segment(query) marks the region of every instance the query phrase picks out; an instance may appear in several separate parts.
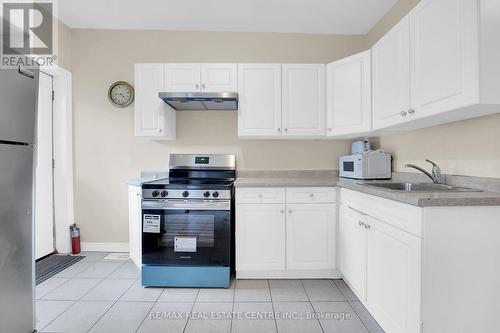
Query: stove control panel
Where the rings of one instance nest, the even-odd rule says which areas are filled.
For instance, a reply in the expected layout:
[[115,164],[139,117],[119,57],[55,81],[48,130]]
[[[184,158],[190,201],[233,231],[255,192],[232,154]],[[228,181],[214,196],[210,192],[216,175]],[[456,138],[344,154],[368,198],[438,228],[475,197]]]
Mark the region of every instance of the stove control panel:
[[143,199],[156,200],[165,200],[174,199],[193,200],[197,199],[208,200],[227,200],[231,199],[231,190],[194,190],[172,189],[167,190],[161,189],[142,189],[142,195]]

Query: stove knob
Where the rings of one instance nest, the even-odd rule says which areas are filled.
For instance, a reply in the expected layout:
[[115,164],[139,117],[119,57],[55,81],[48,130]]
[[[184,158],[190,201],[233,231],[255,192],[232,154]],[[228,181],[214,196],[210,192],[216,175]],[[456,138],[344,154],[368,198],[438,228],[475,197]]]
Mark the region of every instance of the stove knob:
[[183,197],[185,198],[189,196],[189,192],[188,191],[184,191],[182,194],[182,198]]
[[207,192],[204,192],[203,196],[206,198],[208,198],[210,196],[210,192],[209,191],[205,191]]
[[168,194],[168,192],[166,191],[162,191],[161,193],[161,197],[163,197],[163,198],[167,196]]
[[156,190],[152,192],[152,196],[155,197],[159,197],[157,196],[161,193],[160,192]]
[[219,193],[216,191],[217,192],[213,192],[212,196],[215,198],[218,198],[219,197]]

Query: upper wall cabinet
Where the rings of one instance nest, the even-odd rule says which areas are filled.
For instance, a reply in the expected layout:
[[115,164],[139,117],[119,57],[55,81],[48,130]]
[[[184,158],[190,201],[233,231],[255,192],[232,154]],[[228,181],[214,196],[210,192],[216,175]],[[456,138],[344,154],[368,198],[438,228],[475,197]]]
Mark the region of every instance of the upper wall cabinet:
[[[374,129],[412,129],[430,126],[484,115],[498,112],[498,108],[490,105],[500,103],[500,95],[495,92],[500,84],[500,45],[497,40],[500,29],[500,6],[497,0],[422,0],[406,17],[373,48],[373,107]],[[409,86],[409,96],[405,100],[406,86]]]
[[371,91],[371,51],[369,50],[334,62],[327,65],[327,136],[338,137],[353,137],[369,133],[372,128]]
[[325,64],[238,64],[239,113],[239,137],[258,138],[314,138],[324,136],[325,132]]
[[237,90],[237,64],[204,64],[182,63],[170,63],[165,65],[165,89],[169,92],[232,92]]
[[319,137],[325,135],[325,65],[321,64],[282,64],[282,91],[283,127],[285,136],[300,137]]
[[282,135],[281,122],[281,64],[238,64],[238,71],[239,110],[238,123],[238,134],[242,137],[279,137]]
[[135,64],[135,135],[137,136],[168,140],[175,140],[176,136],[176,116],[175,111],[162,101],[158,96],[159,92],[165,90],[165,77],[164,64],[159,64],[150,63],[146,64]]
[[373,129],[385,128],[406,121],[410,107],[410,101],[409,34],[409,22],[408,17],[405,17],[372,48],[372,83]]

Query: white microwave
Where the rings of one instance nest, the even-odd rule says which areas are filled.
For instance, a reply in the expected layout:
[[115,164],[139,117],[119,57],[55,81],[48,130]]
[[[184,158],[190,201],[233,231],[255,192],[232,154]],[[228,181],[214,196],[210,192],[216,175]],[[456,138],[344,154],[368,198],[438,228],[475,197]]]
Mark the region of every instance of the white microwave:
[[357,179],[391,179],[391,155],[380,151],[364,151],[366,152],[352,155],[341,156],[339,159],[339,176],[341,177]]

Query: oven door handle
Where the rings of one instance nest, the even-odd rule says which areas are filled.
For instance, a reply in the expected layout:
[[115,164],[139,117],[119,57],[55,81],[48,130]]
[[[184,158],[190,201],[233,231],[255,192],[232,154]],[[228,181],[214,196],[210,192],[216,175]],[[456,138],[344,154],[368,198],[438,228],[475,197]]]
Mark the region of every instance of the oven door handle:
[[212,210],[229,211],[231,208],[231,204],[230,200],[220,200],[216,201],[204,200],[196,201],[174,200],[167,200],[163,201],[155,200],[142,200],[142,209],[165,210]]

